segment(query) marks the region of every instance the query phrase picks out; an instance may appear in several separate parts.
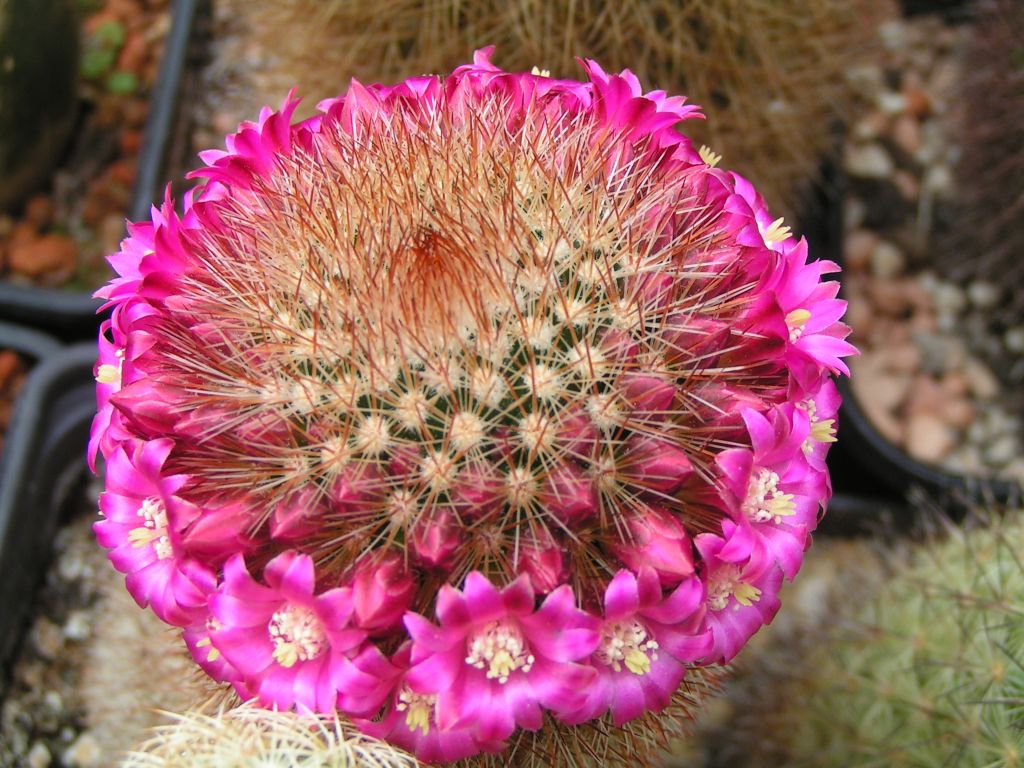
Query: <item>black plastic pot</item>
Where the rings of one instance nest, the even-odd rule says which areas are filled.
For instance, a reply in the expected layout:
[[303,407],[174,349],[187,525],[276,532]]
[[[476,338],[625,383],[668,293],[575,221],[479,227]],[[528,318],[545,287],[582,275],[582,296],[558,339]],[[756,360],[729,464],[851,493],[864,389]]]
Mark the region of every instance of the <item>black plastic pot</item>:
[[[125,213],[134,220],[148,216],[149,206],[162,197],[164,181],[172,175],[167,169],[172,165],[181,165],[188,150],[184,142],[174,140],[182,133],[177,128],[185,117],[180,98],[181,88],[188,62],[194,51],[192,43],[199,9],[204,0],[174,0],[172,25],[167,39],[158,77],[151,95],[150,107],[142,148],[138,162],[131,209]],[[101,303],[88,293],[22,285],[0,280],[0,319],[18,322],[44,329],[66,340],[76,340],[96,337],[99,321],[97,311]]]
[[[881,506],[900,515],[897,501],[905,499],[910,492],[920,489],[931,497],[944,502],[951,514],[965,511],[969,505],[991,503],[1005,504],[1021,499],[1020,485],[1003,480],[963,475],[920,462],[881,435],[860,406],[847,378],[841,376],[836,382],[842,396],[838,422],[837,443],[828,457],[835,490],[849,495],[848,499],[854,507],[856,498],[874,497]],[[842,266],[843,219],[842,214],[846,186],[844,177],[831,166],[823,173],[826,181],[815,200],[809,205],[801,224],[813,257],[835,261]]]
[[85,468],[84,458],[90,424],[95,411],[95,384],[92,371],[97,355],[95,344],[89,343],[63,347],[40,333],[0,324],[0,347],[16,348],[36,360],[18,397],[0,461],[0,668],[5,667],[21,636],[36,585],[49,558],[62,507]]

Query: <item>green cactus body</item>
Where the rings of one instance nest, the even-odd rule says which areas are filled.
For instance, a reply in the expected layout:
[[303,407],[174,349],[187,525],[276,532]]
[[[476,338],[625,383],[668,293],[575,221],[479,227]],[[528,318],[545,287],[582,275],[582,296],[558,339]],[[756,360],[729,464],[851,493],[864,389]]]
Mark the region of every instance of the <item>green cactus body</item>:
[[727,729],[738,741],[730,747],[745,765],[910,767],[1011,768],[1024,762],[1024,523],[1019,519],[966,533],[953,529],[945,540],[915,549],[867,599],[855,586],[856,574],[839,574],[839,603],[817,631],[802,626],[797,641],[773,653],[744,681],[740,695],[751,699],[736,708],[744,713]]

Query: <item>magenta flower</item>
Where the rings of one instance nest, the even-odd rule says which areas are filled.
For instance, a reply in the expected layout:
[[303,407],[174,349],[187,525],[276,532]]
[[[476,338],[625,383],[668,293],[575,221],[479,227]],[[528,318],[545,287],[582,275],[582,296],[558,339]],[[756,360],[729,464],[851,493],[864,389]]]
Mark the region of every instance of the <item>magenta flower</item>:
[[567,714],[581,705],[583,689],[593,681],[594,671],[578,662],[592,653],[598,642],[594,618],[575,607],[572,592],[566,585],[550,593],[535,612],[533,591],[526,579],[519,578],[500,591],[479,573],[470,573],[462,592],[444,586],[437,600],[438,628],[414,613],[405,618],[413,643],[411,652],[412,666],[405,679],[414,694],[435,696],[435,719],[441,731],[472,724],[475,736],[484,741],[500,741],[509,738],[517,726],[536,731],[542,725],[542,708]]
[[704,585],[698,577],[689,578],[665,596],[657,575],[651,568],[641,566],[637,575],[625,570],[619,572],[610,582],[604,598],[604,618],[600,625],[598,645],[590,663],[597,672],[595,680],[586,689],[586,701],[576,712],[562,717],[566,722],[577,723],[593,719],[610,710],[613,721],[617,726],[651,711],[658,712],[665,708],[685,676],[687,666],[704,658],[711,649],[711,631],[704,622]]
[[367,734],[394,744],[412,753],[424,763],[447,763],[474,756],[482,752],[500,752],[507,746],[502,740],[483,741],[474,736],[475,724],[471,723],[442,730],[437,724],[437,696],[433,694],[422,694],[412,691],[406,679],[409,671],[411,644],[405,643],[390,662],[376,652],[374,659],[363,663],[367,677],[392,680],[393,684],[388,690],[393,691],[382,718],[375,720],[356,720],[357,725]]
[[251,689],[264,704],[285,708],[296,706],[315,712],[334,712],[338,693],[335,679],[340,673],[340,659],[357,648],[365,638],[366,632],[349,626],[352,610],[352,596],[349,588],[337,588],[316,594],[313,562],[309,557],[288,551],[276,556],[264,569],[265,584],[258,583],[250,576],[242,556],[236,555],[224,564],[224,582],[209,601],[214,623],[208,634],[212,645],[241,677],[244,686],[236,686],[242,696]]
[[487,48],[446,77],[425,76],[386,86],[355,83],[299,122],[293,94],[207,152],[180,214],[168,195],[110,259],[119,276],[98,292],[112,313],[101,334],[96,372],[98,409],[88,450],[108,463],[98,536],[138,600],[178,627],[201,668],[268,706],[336,711],[429,761],[450,761],[504,748],[519,729],[535,730],[551,717],[574,724],[609,715],[617,724],[663,708],[696,667],[728,660],[778,610],[778,585],[796,574],[831,491],[824,457],[834,437],[838,396],[830,380],[851,352],[830,262],[808,261],[806,244],[770,213],[751,185],[693,146],[679,125],[703,115],[682,97],[643,91],[637,78],[584,61],[585,83],[499,69]]
[[724,538],[711,533],[698,534],[694,542],[702,557],[706,590],[707,622],[711,630],[712,646],[704,661],[720,663],[728,663],[759,628],[771,622],[780,606],[778,594],[783,577],[782,569],[753,548],[750,538],[742,535],[742,529],[726,519],[722,524]]
[[184,475],[162,475],[162,468],[172,447],[171,441],[158,439],[145,443],[133,441],[120,444],[107,459],[106,491],[100,496],[100,511],[104,518],[93,526],[99,542],[110,550],[109,557],[116,569],[126,574],[126,587],[141,607],[150,606],[163,621],[179,626],[188,626],[204,611],[208,595],[216,585],[216,576],[207,566],[184,555],[182,544],[182,530],[201,513],[193,506],[175,493],[189,480]]
[[827,475],[809,466],[803,447],[811,436],[803,419],[790,420],[780,409],[771,413],[771,423],[764,415],[748,409],[742,413],[751,441],[751,449],[733,449],[721,452],[715,460],[722,472],[727,492],[723,496],[737,526],[732,538],[739,546],[760,549],[763,557],[778,564],[786,576],[792,580],[801,565],[804,551],[810,543],[810,536],[817,524],[821,500],[828,497]]

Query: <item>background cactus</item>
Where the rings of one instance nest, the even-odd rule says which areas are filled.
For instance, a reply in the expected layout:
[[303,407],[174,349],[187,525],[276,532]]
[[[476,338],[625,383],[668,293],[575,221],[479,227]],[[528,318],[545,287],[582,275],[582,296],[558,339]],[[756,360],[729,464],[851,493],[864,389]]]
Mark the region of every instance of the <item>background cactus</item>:
[[[985,279],[1004,286],[1018,286],[1024,278],[1024,198],[1024,5],[1014,0],[992,0],[980,3],[964,68],[962,124],[961,128],[962,154],[957,170],[960,206],[944,249],[941,265],[953,280]],[[1004,319],[1008,325],[1024,321],[1024,292],[1014,291],[1006,300],[1007,311]],[[958,222],[971,222],[970,226],[954,226]]]
[[77,101],[75,88],[78,64],[78,31],[75,3],[70,0],[0,0],[0,180],[0,210],[16,207],[43,182],[58,161],[73,123]]
[[1019,557],[1024,545],[1024,525],[1019,518],[993,522],[991,526],[967,531],[949,527],[944,539],[890,553],[884,577],[860,576],[854,562],[835,578],[832,609],[813,626],[794,627],[743,680],[735,694],[736,718],[722,726],[720,764],[807,766],[1019,766],[1024,760],[1024,564]]
[[126,759],[122,768],[247,768],[256,764],[268,768],[284,768],[301,765],[310,768],[414,768],[419,765],[413,757],[387,744],[365,736],[337,720],[331,721],[284,712],[273,712],[249,704],[232,709],[193,710],[180,715],[171,715],[172,722],[154,730],[150,738]]
[[834,145],[831,125],[852,99],[844,77],[848,68],[868,51],[873,22],[890,14],[890,0],[626,0],[616,3],[530,0],[480,2],[397,0],[369,5],[341,0],[226,0],[217,11],[236,34],[222,49],[208,75],[208,108],[228,115],[219,133],[247,114],[253,103],[276,104],[292,85],[311,100],[333,96],[353,76],[365,82],[385,82],[429,72],[448,71],[481,45],[496,44],[495,62],[509,70],[548,69],[555,77],[577,76],[576,56],[594,58],[610,71],[630,67],[646,86],[682,94],[707,107],[712,118],[692,131],[699,146],[702,141],[724,156],[723,162],[754,181],[773,209],[790,215],[799,208],[799,198]]

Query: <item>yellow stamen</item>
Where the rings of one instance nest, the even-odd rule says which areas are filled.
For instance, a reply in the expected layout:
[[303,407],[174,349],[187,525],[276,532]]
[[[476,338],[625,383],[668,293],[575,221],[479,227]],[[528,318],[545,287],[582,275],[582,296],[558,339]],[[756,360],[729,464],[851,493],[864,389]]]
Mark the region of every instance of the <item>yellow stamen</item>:
[[710,167],[715,167],[722,160],[722,155],[714,152],[706,145],[702,145],[698,151],[699,157]]

